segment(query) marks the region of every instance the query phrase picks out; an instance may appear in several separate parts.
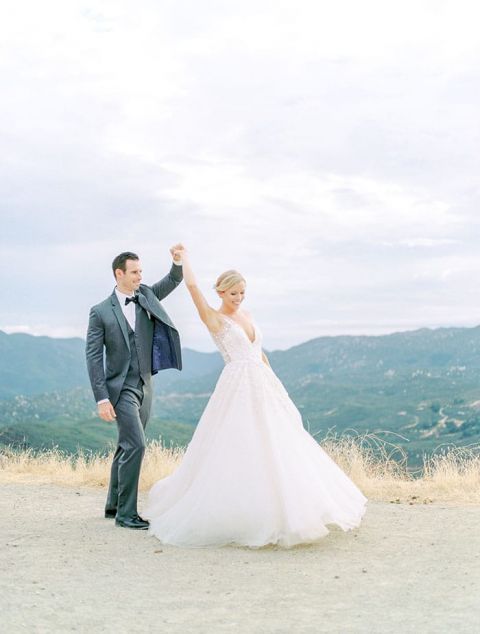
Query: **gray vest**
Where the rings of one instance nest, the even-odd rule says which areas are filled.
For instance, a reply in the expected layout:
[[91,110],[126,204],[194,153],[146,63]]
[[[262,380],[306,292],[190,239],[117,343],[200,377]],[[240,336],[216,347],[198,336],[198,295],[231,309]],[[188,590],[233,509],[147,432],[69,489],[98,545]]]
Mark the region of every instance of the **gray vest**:
[[[148,331],[154,329],[149,326],[149,321],[145,311],[136,305],[136,327],[134,332],[126,319],[130,350],[130,362],[124,384],[130,386],[137,388],[140,382],[140,377],[146,384],[151,374],[151,335]],[[150,336],[142,337],[140,333],[145,335],[147,331]],[[144,351],[143,347],[148,347]]]

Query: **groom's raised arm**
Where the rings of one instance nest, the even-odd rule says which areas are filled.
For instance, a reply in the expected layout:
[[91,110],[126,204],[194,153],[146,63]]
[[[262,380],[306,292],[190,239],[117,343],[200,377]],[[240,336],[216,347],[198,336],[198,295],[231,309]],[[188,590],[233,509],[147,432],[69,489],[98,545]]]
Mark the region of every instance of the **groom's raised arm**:
[[[158,299],[161,300],[169,294],[180,284],[183,279],[183,270],[182,265],[173,261],[170,271],[165,277],[150,287]],[[172,256],[174,247],[171,248]]]
[[103,356],[104,356],[104,326],[95,309],[93,307],[90,312],[89,322],[86,341],[86,353],[87,367],[91,385],[96,402],[109,399],[105,376]]

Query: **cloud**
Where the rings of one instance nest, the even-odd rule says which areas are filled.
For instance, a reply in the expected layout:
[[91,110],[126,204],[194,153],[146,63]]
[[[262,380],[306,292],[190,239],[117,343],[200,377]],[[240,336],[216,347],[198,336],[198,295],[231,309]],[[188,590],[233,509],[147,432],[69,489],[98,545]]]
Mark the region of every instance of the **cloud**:
[[77,328],[71,327],[62,327],[56,328],[49,324],[38,324],[34,327],[26,324],[18,324],[16,325],[0,325],[0,330],[8,334],[22,333],[34,336],[45,336],[57,338],[69,338],[81,336],[84,334],[83,333],[79,333]]
[[[0,106],[0,244],[7,266],[1,276],[4,296],[0,323],[23,324],[33,332],[84,332],[88,307],[112,290],[110,261],[117,252],[130,248],[140,252],[149,282],[164,274],[169,267],[168,245],[181,239],[190,247],[198,276],[211,302],[217,301],[209,286],[221,270],[235,266],[248,278],[249,303],[266,327],[268,347],[285,347],[317,334],[382,330],[417,324],[463,323],[477,314],[472,284],[478,275],[479,193],[477,182],[479,110],[477,25],[480,11],[474,2],[405,2],[399,5],[370,0],[361,4],[348,0],[333,3],[249,0],[235,6],[217,0],[144,2],[140,10],[131,0],[101,3],[20,0],[0,7],[0,35],[3,44],[0,77],[4,89]],[[166,301],[189,346],[212,346],[182,289]]]

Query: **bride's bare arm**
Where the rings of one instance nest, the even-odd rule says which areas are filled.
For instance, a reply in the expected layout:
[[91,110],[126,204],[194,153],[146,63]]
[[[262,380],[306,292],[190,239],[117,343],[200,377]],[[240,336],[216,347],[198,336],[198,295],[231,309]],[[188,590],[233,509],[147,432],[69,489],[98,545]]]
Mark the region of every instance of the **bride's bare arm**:
[[265,364],[269,367],[271,367],[267,356],[266,355],[264,351],[262,351],[262,359]]
[[175,261],[175,255],[181,257],[183,268],[183,279],[186,286],[198,311],[200,317],[210,331],[216,332],[222,327],[222,322],[217,312],[210,306],[199,288],[194,274],[191,265],[187,251],[183,247],[175,250],[174,259]]

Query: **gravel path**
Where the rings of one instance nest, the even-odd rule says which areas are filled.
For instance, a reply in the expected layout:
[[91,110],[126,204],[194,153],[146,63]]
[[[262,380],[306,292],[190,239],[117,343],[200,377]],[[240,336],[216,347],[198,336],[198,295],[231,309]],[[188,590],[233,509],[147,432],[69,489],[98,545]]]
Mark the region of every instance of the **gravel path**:
[[116,632],[144,632],[212,634],[226,632],[296,634],[343,633],[480,632],[480,508],[439,505],[401,505],[370,502],[361,529],[347,534],[335,529],[319,544],[287,550],[268,548],[256,551],[240,548],[186,550],[163,546],[146,533],[117,528],[102,516],[104,492],[93,489],[71,489],[50,485],[2,484],[0,502],[0,632],[8,634],[22,632]]

